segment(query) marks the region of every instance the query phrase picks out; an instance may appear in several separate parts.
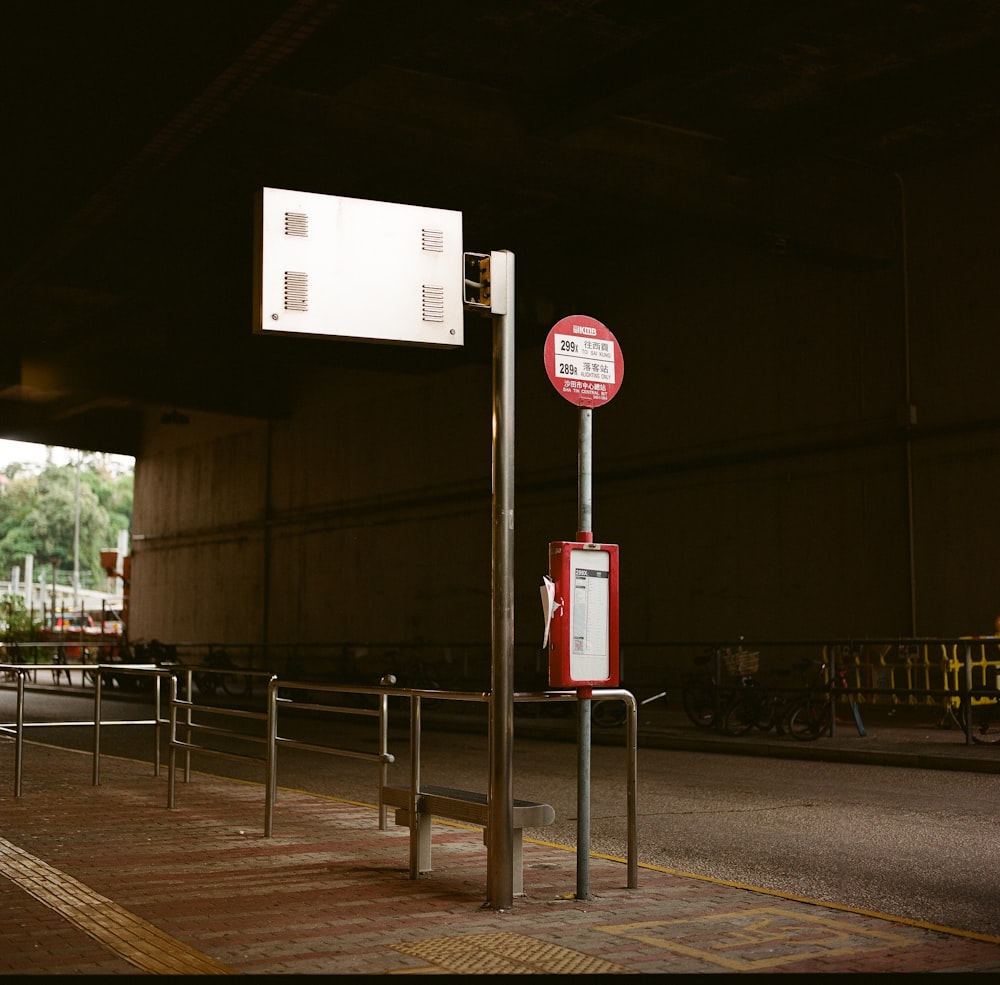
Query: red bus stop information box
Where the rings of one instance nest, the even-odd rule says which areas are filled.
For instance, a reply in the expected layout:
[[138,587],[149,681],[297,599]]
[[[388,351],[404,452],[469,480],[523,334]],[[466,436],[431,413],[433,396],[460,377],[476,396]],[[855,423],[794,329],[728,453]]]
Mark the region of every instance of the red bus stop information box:
[[619,686],[619,578],[618,545],[560,541],[549,544],[549,573],[554,585],[554,604],[549,629],[549,685],[553,688],[573,688],[594,686],[615,687]]

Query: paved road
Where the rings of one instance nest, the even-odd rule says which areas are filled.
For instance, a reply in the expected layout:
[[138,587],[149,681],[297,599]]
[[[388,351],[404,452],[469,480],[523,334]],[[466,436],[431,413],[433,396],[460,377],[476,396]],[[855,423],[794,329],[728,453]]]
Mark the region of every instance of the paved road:
[[[640,861],[653,865],[973,933],[1000,936],[1000,897],[995,866],[1000,853],[997,778],[989,774],[736,756],[724,753],[639,749],[638,823]],[[557,823],[533,834],[560,845],[577,843],[577,757],[574,743],[518,738],[514,750],[515,796],[546,801],[555,807]],[[592,750],[589,806],[591,851],[619,857],[626,856],[625,750],[596,744]],[[279,762],[279,785],[369,803],[377,800],[376,766],[368,762],[283,749]],[[428,724],[423,738],[423,782],[485,790],[488,746],[484,732],[436,731]],[[284,726],[282,733],[328,744],[351,745],[351,730],[325,719],[306,718]],[[104,729],[103,749],[109,754],[148,758],[149,746],[124,729]],[[261,769],[215,757],[198,755],[193,766],[202,771],[261,781]],[[44,736],[49,741],[89,748],[91,729],[64,729]],[[86,716],[91,703],[81,699],[77,713],[70,712],[74,699],[62,698],[58,713],[65,720]],[[147,716],[148,710],[121,702],[115,708],[123,718]],[[405,757],[406,732],[392,732],[390,749]],[[10,694],[2,694],[0,708],[9,714]],[[281,830],[280,794],[275,815],[275,829]],[[397,781],[405,780],[405,766],[398,765]]]

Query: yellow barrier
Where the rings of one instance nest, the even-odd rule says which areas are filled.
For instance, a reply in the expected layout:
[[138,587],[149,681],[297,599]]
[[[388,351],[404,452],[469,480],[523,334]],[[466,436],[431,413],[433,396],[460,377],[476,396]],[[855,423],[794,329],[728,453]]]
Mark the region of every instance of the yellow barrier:
[[943,699],[945,706],[957,711],[961,702],[961,693],[967,672],[969,689],[1000,688],[1000,636],[994,637],[970,637],[959,642],[877,641],[835,645],[829,648],[829,654],[839,667],[846,669],[848,688],[857,688],[859,701],[871,704],[906,705],[940,705]]
[[[1000,689],[1000,637],[990,636],[988,637],[971,637],[953,646],[949,662],[946,686],[949,691],[960,692],[964,680],[970,689]],[[957,694],[948,699],[952,707],[958,707],[961,698]],[[979,703],[974,697],[972,703]]]

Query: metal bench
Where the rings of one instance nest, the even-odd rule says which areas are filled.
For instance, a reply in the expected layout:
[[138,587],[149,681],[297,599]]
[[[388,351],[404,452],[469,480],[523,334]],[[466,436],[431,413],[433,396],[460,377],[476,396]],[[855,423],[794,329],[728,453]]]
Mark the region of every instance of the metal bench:
[[[450,788],[427,786],[420,789],[415,798],[415,808],[417,815],[416,834],[414,838],[411,811],[411,791],[407,788],[382,787],[382,804],[395,808],[395,824],[411,828],[410,851],[410,875],[415,878],[419,873],[431,871],[431,821],[433,816],[484,826],[484,843],[487,836],[488,802],[484,794]],[[522,829],[528,827],[539,827],[552,824],[556,816],[551,805],[515,799],[513,810],[513,891],[515,895],[523,895]]]

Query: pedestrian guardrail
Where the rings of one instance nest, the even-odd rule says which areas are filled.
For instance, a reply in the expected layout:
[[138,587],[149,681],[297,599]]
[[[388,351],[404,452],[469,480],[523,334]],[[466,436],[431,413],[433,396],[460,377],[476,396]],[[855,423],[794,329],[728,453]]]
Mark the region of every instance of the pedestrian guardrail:
[[[490,693],[399,688],[388,678],[377,687],[346,686],[284,680],[265,672],[242,672],[267,679],[267,704],[264,712],[195,700],[194,673],[231,673],[228,669],[213,670],[124,664],[71,665],[94,670],[94,713],[92,721],[51,721],[26,723],[24,717],[30,668],[21,664],[0,664],[0,674],[16,683],[16,722],[0,725],[0,731],[15,735],[15,796],[22,796],[23,735],[28,726],[92,725],[94,732],[92,783],[98,785],[102,728],[109,725],[150,725],[154,728],[153,749],[154,774],[159,776],[161,733],[166,724],[169,755],[167,808],[175,809],[179,754],[184,756],[182,770],[185,783],[191,780],[191,756],[198,753],[261,767],[265,780],[265,836],[271,837],[277,792],[278,750],[294,749],[371,761],[378,766],[379,829],[386,830],[389,805],[402,808],[411,827],[411,871],[415,876],[430,857],[427,843],[421,856],[418,814],[436,814],[447,806],[445,799],[421,801],[428,791],[421,788],[421,701],[488,704]],[[281,734],[280,721],[294,709],[300,712],[344,715],[370,719],[377,727],[376,751],[368,752],[305,741]],[[637,886],[637,704],[630,692],[620,689],[593,689],[592,701],[624,701],[627,712],[626,749],[626,796],[628,808],[628,888]],[[105,718],[102,710],[103,678],[105,671],[152,678],[153,718],[127,721]],[[388,748],[390,700],[399,700],[407,704],[410,734],[408,774],[412,793],[403,806],[397,803],[399,792],[389,793],[387,768],[396,760]],[[462,791],[447,802],[464,803],[459,820],[469,820],[468,805],[475,807],[475,818],[486,819],[489,803],[485,793]],[[517,692],[512,697],[516,704],[578,701],[576,692]],[[552,823],[544,804],[536,804],[537,810],[524,815],[524,824]],[[164,719],[161,703],[165,685],[169,712]],[[317,700],[325,695],[335,698],[333,703]],[[79,696],[79,690],[54,692]],[[245,748],[264,749],[256,756]],[[350,704],[361,698],[367,705]]]
[[113,669],[115,673],[137,678],[151,678],[155,681],[167,673],[153,665],[122,664],[106,665],[61,665],[64,670],[74,667],[85,668],[96,673],[93,702],[93,717],[88,720],[61,720],[25,721],[27,694],[32,693],[26,686],[32,673],[31,666],[20,664],[0,664],[0,676],[16,685],[15,721],[11,723],[0,723],[0,733],[13,734],[15,741],[14,796],[19,798],[22,794],[24,735],[26,729],[93,726],[92,785],[99,785],[100,777],[101,742],[102,728],[109,726],[153,726],[153,761],[154,775],[159,775],[161,730],[165,723],[160,707],[160,688],[155,686],[150,689],[153,696],[153,717],[148,719],[126,720],[104,717],[102,671]]

